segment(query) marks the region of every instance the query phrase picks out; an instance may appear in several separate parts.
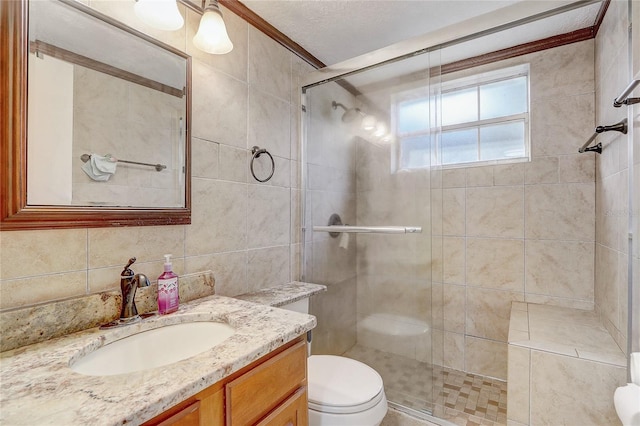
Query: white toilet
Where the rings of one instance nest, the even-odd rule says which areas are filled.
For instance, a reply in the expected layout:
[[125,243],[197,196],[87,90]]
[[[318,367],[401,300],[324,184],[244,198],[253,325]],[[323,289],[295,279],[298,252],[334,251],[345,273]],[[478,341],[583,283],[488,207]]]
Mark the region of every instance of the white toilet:
[[614,394],[614,403],[617,414],[623,426],[640,426],[640,352],[635,352],[630,354],[630,374],[631,382],[624,386],[617,388]]
[[[379,426],[387,412],[387,402],[381,377],[375,370],[363,363],[349,358],[330,355],[313,355],[308,358],[308,382],[309,426]],[[303,313],[308,313],[308,298],[283,306],[281,308]]]

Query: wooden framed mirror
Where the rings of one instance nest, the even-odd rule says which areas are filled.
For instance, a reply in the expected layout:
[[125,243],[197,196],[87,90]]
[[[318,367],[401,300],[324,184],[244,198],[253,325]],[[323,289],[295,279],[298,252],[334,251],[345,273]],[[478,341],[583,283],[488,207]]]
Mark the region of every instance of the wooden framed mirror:
[[23,1],[0,2],[2,65],[2,120],[0,229],[6,230],[188,224],[191,216],[190,147],[191,58],[184,53],[139,32],[76,1],[70,0]]

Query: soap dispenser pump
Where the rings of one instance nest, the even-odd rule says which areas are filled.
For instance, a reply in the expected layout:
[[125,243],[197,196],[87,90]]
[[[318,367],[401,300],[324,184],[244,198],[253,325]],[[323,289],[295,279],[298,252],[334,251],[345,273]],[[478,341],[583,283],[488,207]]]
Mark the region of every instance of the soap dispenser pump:
[[172,271],[171,254],[165,254],[164,272],[158,278],[158,310],[159,314],[168,314],[177,311],[179,307],[179,291],[178,276]]

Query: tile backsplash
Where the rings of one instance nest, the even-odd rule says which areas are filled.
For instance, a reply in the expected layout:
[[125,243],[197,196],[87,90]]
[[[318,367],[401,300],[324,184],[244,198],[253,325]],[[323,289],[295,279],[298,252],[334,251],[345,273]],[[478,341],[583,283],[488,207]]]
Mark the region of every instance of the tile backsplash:
[[[28,345],[105,324],[119,318],[122,302],[122,296],[120,290],[83,296],[11,310],[0,311],[0,352]],[[179,277],[180,302],[185,303],[200,298],[215,294],[215,284],[211,270],[199,273],[184,275]],[[135,300],[136,306],[140,314],[156,311],[158,307],[157,302],[157,283],[137,289]]]

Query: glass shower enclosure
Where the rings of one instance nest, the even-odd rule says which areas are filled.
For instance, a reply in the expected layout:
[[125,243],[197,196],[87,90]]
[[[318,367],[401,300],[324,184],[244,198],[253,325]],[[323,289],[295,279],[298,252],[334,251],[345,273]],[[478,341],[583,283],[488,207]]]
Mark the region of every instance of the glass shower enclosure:
[[[556,6],[549,2],[526,2],[456,28],[403,42],[314,73],[303,82],[301,98],[303,107],[301,140],[302,174],[301,210],[303,241],[301,257],[303,280],[326,285],[329,291],[312,299],[310,312],[318,317],[318,325],[313,334],[312,353],[342,355],[367,363],[381,374],[390,406],[433,421],[442,414],[447,368],[465,370],[464,362],[452,365],[444,353],[461,352],[465,334],[465,304],[445,290],[446,272],[442,260],[465,257],[443,249],[443,235],[454,235],[464,242],[464,221],[460,233],[446,233],[448,210],[443,210],[443,188],[466,186],[450,180],[465,173],[454,173],[470,164],[497,166],[529,161],[529,65],[514,60],[498,70],[492,62],[477,59],[492,49],[510,48],[512,41],[543,21],[552,26],[560,14],[584,8],[600,8],[595,0]],[[446,326],[462,328],[458,340],[446,339]],[[445,308],[462,303],[453,310],[460,315],[448,315],[445,324]],[[482,103],[490,97],[501,98],[500,102]],[[455,266],[466,274],[464,264]]]
[[305,228],[304,259],[304,280],[327,285],[328,291],[311,301],[311,312],[320,319],[313,335],[312,353],[341,355],[359,360],[372,367],[382,375],[388,402],[422,413],[431,413],[435,394],[433,356],[443,349],[433,347],[432,268],[431,242],[432,232],[431,188],[438,183],[437,172],[431,166],[431,139],[438,135],[429,124],[435,122],[436,106],[430,100],[438,72],[429,63],[432,54],[424,54],[407,62],[384,65],[306,89],[303,158]]

